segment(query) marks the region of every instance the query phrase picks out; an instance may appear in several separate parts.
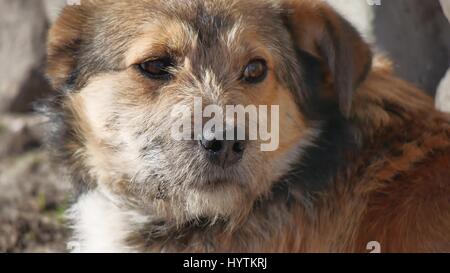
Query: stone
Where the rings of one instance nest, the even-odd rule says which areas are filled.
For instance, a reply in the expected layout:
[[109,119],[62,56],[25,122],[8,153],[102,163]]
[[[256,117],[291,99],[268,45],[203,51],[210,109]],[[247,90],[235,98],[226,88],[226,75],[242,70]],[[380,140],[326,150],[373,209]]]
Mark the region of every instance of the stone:
[[400,0],[390,1],[382,0],[380,6],[373,6],[375,12],[374,27],[374,31],[377,47],[390,56],[395,66],[395,71],[400,77],[413,83],[424,90],[429,94],[434,96],[438,85],[445,74],[449,66],[450,38],[450,27],[438,0],[429,1],[419,0]]
[[32,104],[36,99],[41,98],[50,92],[51,89],[44,76],[46,47],[46,38],[49,25],[45,8],[42,1],[38,0],[28,1],[30,0],[0,0],[0,34],[0,71],[0,112],[24,112],[32,110]]
[[[450,68],[447,72],[446,76],[444,78],[441,82],[438,88],[436,98],[436,108],[444,112],[449,112],[450,114]],[[449,20],[450,20],[450,1],[446,0],[440,0],[443,10]]]
[[441,5],[446,16],[450,19],[450,1],[446,0],[440,0]]
[[47,17],[50,22],[54,22],[59,14],[62,8],[67,4],[67,0],[44,0],[45,4],[46,14],[47,12]]
[[436,108],[441,111],[450,113],[450,69],[449,69],[446,75],[439,85],[436,98]]

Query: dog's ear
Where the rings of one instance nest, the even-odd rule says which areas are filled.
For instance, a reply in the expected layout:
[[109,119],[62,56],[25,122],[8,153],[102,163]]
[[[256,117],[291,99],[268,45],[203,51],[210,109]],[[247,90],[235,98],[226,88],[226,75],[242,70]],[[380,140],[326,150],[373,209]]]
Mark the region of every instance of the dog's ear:
[[353,94],[359,85],[366,77],[371,67],[372,55],[370,48],[363,40],[355,28],[328,5],[322,1],[314,0],[282,0],[282,5],[285,15],[286,24],[293,38],[294,43],[298,50],[302,51],[318,59],[324,71],[324,81],[331,86],[331,93],[324,96],[331,96],[336,100],[343,115],[347,117],[350,115]]
[[81,5],[66,6],[62,11],[61,14],[51,28],[48,35],[47,50],[47,74],[53,87],[57,89],[61,88],[64,84],[70,80],[77,64],[77,55],[82,42],[82,31],[86,21],[84,9]]

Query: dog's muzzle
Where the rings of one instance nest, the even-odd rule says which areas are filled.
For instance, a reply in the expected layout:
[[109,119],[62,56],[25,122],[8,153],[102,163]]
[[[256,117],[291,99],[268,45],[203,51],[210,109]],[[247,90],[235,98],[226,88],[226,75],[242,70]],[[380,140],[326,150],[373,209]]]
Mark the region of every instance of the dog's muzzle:
[[214,164],[220,166],[224,169],[233,165],[239,162],[242,158],[244,154],[246,146],[246,140],[227,140],[226,133],[223,133],[223,140],[221,140],[216,137],[209,139],[204,137],[202,140],[199,140],[199,144],[201,147],[207,154],[208,159]]

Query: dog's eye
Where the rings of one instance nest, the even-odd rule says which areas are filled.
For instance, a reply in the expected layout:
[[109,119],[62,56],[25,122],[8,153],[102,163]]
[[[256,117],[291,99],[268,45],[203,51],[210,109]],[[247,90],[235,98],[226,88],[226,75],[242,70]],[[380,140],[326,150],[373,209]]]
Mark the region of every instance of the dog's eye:
[[257,60],[253,60],[245,67],[244,72],[242,78],[245,82],[253,84],[259,83],[263,81],[266,78],[268,70],[267,65],[265,60],[259,59],[255,59]]
[[171,75],[170,69],[173,68],[173,61],[169,58],[159,58],[161,59],[150,60],[145,62],[138,65],[140,71],[148,77],[152,79],[161,80],[166,80],[170,79]]

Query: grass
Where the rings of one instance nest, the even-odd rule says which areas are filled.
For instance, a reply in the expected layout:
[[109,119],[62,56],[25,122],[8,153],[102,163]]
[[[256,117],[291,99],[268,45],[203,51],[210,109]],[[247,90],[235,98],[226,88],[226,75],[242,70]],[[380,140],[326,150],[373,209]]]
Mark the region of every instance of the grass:
[[63,202],[59,203],[55,206],[49,206],[47,198],[45,193],[41,192],[38,196],[37,201],[39,210],[41,211],[47,216],[51,218],[56,220],[59,224],[64,224],[65,220],[64,215],[69,206],[68,197],[64,198],[65,199]]

